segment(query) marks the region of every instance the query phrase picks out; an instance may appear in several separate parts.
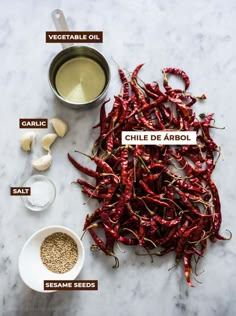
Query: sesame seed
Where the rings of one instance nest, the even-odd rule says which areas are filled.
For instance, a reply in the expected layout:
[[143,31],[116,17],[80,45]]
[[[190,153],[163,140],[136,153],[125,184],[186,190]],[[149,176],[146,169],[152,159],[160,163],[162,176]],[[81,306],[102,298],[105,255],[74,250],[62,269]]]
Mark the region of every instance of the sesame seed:
[[40,253],[41,259],[43,263],[47,268],[49,270],[55,273],[59,273],[59,274],[67,272],[73,268],[78,259],[78,248],[76,243],[68,234],[57,232],[52,234],[45,238],[42,244],[40,249]]

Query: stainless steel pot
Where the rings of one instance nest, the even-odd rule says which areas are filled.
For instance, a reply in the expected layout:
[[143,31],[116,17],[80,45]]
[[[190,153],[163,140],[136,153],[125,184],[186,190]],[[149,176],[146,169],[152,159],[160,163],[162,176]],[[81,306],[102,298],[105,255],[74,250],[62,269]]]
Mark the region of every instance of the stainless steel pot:
[[[83,46],[71,45],[67,43],[62,43],[63,50],[56,55],[52,61],[49,68],[49,83],[51,88],[57,99],[65,105],[72,108],[77,109],[89,109],[102,103],[105,97],[110,81],[110,69],[107,61],[101,53],[95,49],[88,46]],[[58,90],[55,81],[57,73],[61,66],[70,60],[79,57],[85,57],[90,59],[96,62],[101,67],[104,72],[105,78],[105,84],[103,90],[94,98],[83,103],[72,102],[61,95]],[[64,15],[62,11],[57,9],[52,12],[52,17],[57,31],[67,31],[68,29],[66,21]]]

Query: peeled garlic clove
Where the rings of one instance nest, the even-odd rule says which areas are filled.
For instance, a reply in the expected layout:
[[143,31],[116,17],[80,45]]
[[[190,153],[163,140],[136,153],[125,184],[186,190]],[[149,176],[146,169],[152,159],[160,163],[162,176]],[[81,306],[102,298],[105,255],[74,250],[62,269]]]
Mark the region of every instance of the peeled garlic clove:
[[41,144],[43,148],[44,149],[48,151],[50,150],[50,147],[54,142],[57,137],[57,134],[53,133],[50,133],[46,135],[42,138],[41,143]]
[[51,118],[51,122],[52,124],[54,129],[59,137],[64,137],[64,136],[66,133],[68,129],[67,123],[61,119],[57,118],[53,118],[52,120]]
[[25,151],[30,151],[32,146],[32,144],[35,138],[36,133],[34,132],[28,132],[24,134],[23,134],[20,140],[21,146],[21,148]]
[[41,157],[40,158],[33,161],[32,160],[32,165],[36,170],[43,171],[47,170],[51,165],[52,161],[52,157],[48,152],[48,154]]

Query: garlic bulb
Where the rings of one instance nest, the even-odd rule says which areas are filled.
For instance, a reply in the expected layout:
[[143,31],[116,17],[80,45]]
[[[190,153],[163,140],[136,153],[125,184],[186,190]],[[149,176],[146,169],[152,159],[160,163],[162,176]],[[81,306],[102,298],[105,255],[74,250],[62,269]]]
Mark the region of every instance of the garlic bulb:
[[61,119],[57,118],[52,118],[50,122],[52,123],[54,129],[59,137],[64,137],[64,136],[66,133],[68,129],[67,123]]
[[50,151],[50,147],[54,142],[57,137],[57,134],[53,133],[50,133],[46,135],[42,138],[41,143],[41,144],[44,150],[45,149],[46,151]]
[[41,157],[33,161],[32,160],[32,165],[36,170],[43,171],[47,170],[51,165],[52,161],[52,157],[49,152],[48,154]]
[[35,138],[36,133],[34,132],[28,132],[24,134],[23,134],[20,140],[21,146],[21,148],[25,151],[30,151]]

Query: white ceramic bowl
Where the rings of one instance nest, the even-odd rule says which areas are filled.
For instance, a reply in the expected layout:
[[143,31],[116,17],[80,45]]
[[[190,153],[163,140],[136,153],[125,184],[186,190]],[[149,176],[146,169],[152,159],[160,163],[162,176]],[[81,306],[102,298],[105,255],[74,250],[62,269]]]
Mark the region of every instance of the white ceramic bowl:
[[[63,226],[48,226],[38,231],[31,236],[27,241],[23,247],[20,254],[18,263],[19,271],[21,277],[25,284],[35,291],[48,293],[49,292],[56,292],[56,290],[46,291],[44,289],[44,280],[74,280],[79,274],[83,266],[85,257],[84,248],[82,243],[79,237],[70,229]],[[40,248],[45,238],[50,235],[57,232],[65,233],[75,240],[78,248],[78,259],[76,263],[73,268],[69,271],[65,273],[59,274],[49,271],[43,263],[40,256]]]

